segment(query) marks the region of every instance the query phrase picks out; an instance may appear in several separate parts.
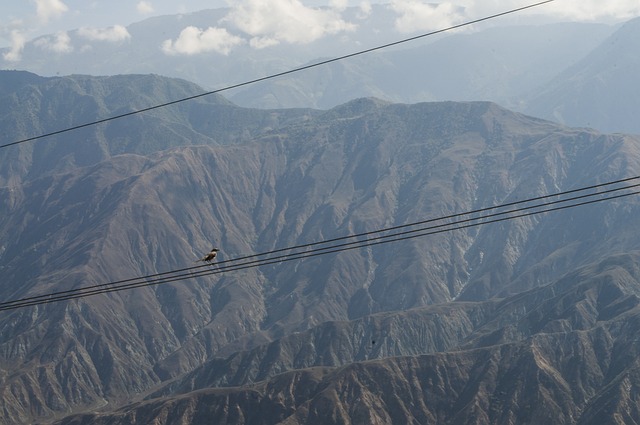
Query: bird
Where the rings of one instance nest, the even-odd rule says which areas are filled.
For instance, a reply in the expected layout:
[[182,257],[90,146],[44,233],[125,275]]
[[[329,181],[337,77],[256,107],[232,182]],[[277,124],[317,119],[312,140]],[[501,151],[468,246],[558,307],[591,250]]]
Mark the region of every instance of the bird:
[[220,249],[214,248],[202,258],[196,261],[197,262],[210,262],[214,260],[219,250]]

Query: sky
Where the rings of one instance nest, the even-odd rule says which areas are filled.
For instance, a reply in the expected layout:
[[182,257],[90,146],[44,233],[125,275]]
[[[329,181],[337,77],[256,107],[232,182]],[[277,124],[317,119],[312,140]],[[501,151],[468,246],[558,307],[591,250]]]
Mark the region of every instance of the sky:
[[[153,16],[188,13],[211,8],[229,7],[229,13],[224,19],[227,27],[231,24],[237,31],[234,35],[214,21],[208,28],[185,27],[178,37],[164,41],[161,48],[167,55],[191,55],[213,50],[227,55],[236,45],[247,43],[255,48],[262,48],[281,43],[306,44],[329,34],[351,31],[359,22],[345,19],[343,13],[346,7],[353,6],[361,9],[357,19],[366,19],[372,3],[386,4],[397,16],[394,29],[401,33],[429,31],[534,3],[537,0],[458,0],[442,2],[415,0],[392,0],[384,1],[360,0],[103,0],[2,0],[0,7],[0,47],[10,47],[3,59],[12,62],[19,62],[25,43],[43,35],[50,35],[39,41],[39,47],[60,53],[70,50],[68,31],[78,29],[80,36],[90,41],[117,42],[130,38],[126,26]],[[529,12],[545,16],[552,20],[603,22],[613,22],[627,20],[640,15],[640,0],[556,0],[551,3],[537,7]]]

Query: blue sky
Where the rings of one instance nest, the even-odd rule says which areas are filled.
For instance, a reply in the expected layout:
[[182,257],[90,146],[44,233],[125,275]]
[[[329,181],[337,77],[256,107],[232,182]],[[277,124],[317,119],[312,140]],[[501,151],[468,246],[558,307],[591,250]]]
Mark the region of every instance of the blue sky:
[[[358,23],[344,21],[341,13],[347,5],[361,7],[363,19],[372,3],[384,3],[397,14],[395,30],[406,33],[434,29],[533,3],[537,0],[457,0],[442,2],[415,0],[390,0],[386,1],[362,0],[187,0],[2,0],[0,7],[0,47],[10,47],[11,51],[4,56],[6,60],[19,62],[21,50],[26,42],[42,35],[52,34],[46,41],[50,50],[64,52],[67,31],[80,29],[87,39],[115,41],[128,37],[126,25],[157,15],[188,13],[209,8],[230,7],[229,21],[247,35],[255,47],[262,47],[281,42],[298,43],[310,42],[325,35],[347,30]],[[636,0],[557,0],[528,12],[546,16],[551,20],[609,22],[626,20],[640,15],[640,2]],[[194,52],[207,41],[221,50],[233,47],[233,43],[239,41],[213,23],[210,28],[189,28],[180,38],[167,41],[164,47],[166,53]]]

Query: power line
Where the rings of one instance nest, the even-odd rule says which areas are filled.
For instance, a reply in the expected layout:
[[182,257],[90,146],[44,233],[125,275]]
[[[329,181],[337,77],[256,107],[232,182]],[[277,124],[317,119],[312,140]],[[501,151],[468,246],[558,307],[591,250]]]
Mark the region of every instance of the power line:
[[123,118],[180,103],[260,82],[299,72],[350,58],[391,47],[412,41],[446,32],[482,22],[540,6],[547,3],[553,2],[555,0],[546,0],[540,2],[502,12],[430,32],[389,43],[311,64],[247,81],[218,89],[156,105],[101,119],[50,132],[5,144],[0,146],[0,149],[80,129]]
[[[270,251],[218,262],[219,267],[227,263],[235,263],[249,259],[286,251],[290,251],[313,246],[324,245],[338,241],[356,238],[415,226],[447,219],[469,215],[485,211],[500,209],[505,207],[528,203],[535,201],[594,189],[639,179],[640,176],[637,176],[552,194],[470,211],[377,230],[311,243],[278,249]],[[470,218],[449,223],[441,224],[425,228],[406,231],[386,236],[366,239],[370,241],[386,238],[392,236],[404,235],[420,231],[437,229],[442,227],[460,224],[481,218],[488,218],[555,204],[568,202],[627,189],[638,187],[640,183],[633,185],[610,189],[604,191],[562,199],[537,205],[531,205],[507,211],[498,212],[475,218]],[[194,277],[193,273],[179,275],[175,273],[196,270],[208,265],[191,267],[103,284],[50,294],[22,299],[13,302],[35,300],[53,295],[65,294],[119,284],[127,283],[170,275],[169,279],[177,276],[184,277]],[[348,243],[315,249],[309,252],[315,252],[362,243],[358,241]],[[255,260],[250,262],[223,267],[234,267],[258,264],[266,260]],[[268,258],[267,260],[280,260],[290,256],[291,254]],[[1,307],[12,302],[0,303]]]
[[454,227],[430,231],[392,239],[376,240],[366,240],[356,246],[340,247],[330,247],[325,251],[321,252],[313,251],[298,253],[278,258],[269,258],[245,264],[235,265],[215,269],[210,271],[206,270],[195,273],[167,277],[150,281],[141,281],[115,287],[91,290],[92,291],[60,296],[53,294],[48,295],[37,301],[17,303],[7,306],[1,306],[0,311],[8,310],[66,300],[70,300],[95,295],[152,286],[199,277],[203,277],[216,274],[297,260],[371,246],[400,241],[457,230],[519,218],[591,204],[640,194],[640,190],[608,197],[536,211],[520,214],[515,216],[505,217],[474,223],[469,223]]
[[[501,209],[543,200],[607,187],[640,179],[640,175],[602,183],[554,193],[526,199],[449,215],[380,229],[303,244],[282,248],[275,249],[270,251],[243,256],[230,260],[219,261],[215,264],[219,266],[232,262],[237,262],[279,253],[335,243],[341,241],[373,235],[427,224],[481,213],[493,210]],[[156,278],[195,270],[209,267],[205,265],[199,265],[190,267],[132,278],[76,289],[55,293],[60,294],[73,293],[77,291],[101,288],[107,285],[118,285],[136,281]],[[17,301],[35,300],[50,295],[42,295],[22,299]],[[0,303],[0,307],[11,302]],[[608,190],[597,194],[607,193],[612,190]],[[625,188],[638,186],[636,184]]]
[[[0,311],[40,305],[59,301],[76,299],[88,296],[163,284],[183,280],[302,259],[360,248],[405,240],[520,218],[617,199],[639,194],[640,190],[612,195],[612,193],[640,187],[640,183],[608,189],[604,191],[574,196],[569,198],[543,202],[535,205],[526,205],[530,202],[616,184],[640,178],[639,176],[610,182],[500,205],[399,226],[302,245],[237,258],[219,262],[216,268],[194,271],[204,266],[199,266],[92,286],[0,303]],[[416,225],[439,221],[449,218],[471,215],[480,211],[485,212],[519,204],[525,204],[520,207],[445,223],[360,240],[322,247],[310,250],[249,261],[244,261],[249,259],[289,250],[320,245],[356,237],[360,237]]]

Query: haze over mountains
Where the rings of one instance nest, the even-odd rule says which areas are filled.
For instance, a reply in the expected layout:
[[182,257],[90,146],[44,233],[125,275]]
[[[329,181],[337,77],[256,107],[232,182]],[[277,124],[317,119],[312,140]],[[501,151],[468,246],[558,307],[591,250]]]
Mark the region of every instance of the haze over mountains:
[[[427,101],[472,100],[488,100],[517,111],[575,126],[596,128],[601,131],[640,134],[640,126],[630,111],[638,110],[637,55],[633,54],[640,46],[640,19],[636,18],[622,25],[575,23],[536,24],[489,27],[476,26],[472,32],[445,34],[358,57],[318,69],[277,79],[266,84],[256,84],[225,93],[225,97],[242,106],[263,108],[304,107],[328,109],[356,98],[372,96],[394,102],[410,103]],[[348,8],[344,13],[344,21],[353,24],[350,28],[305,44],[280,43],[258,49],[237,37],[240,33],[228,17],[229,9],[213,9],[190,14],[154,17],[107,34],[93,34],[81,29],[55,34],[44,36],[26,43],[19,62],[4,60],[0,64],[3,69],[19,68],[45,75],[85,74],[96,75],[151,73],[187,79],[210,89],[217,89],[330,58],[395,41],[404,37],[396,33],[389,39],[389,29],[394,27],[396,15],[386,5],[373,5],[366,20],[361,17],[361,8]],[[211,27],[226,31],[219,44],[204,52],[177,48],[182,32],[189,27],[204,29]]]
[[[132,290],[0,312],[0,363],[1,421],[16,423],[178,423],[204,421],[235,423],[534,423],[549,422],[589,424],[640,421],[637,386],[640,200],[635,195],[603,203],[315,257]],[[397,104],[371,98],[357,99],[327,110],[242,108],[217,95],[0,150],[1,300],[12,300],[188,267],[216,244],[222,260],[430,219],[639,175],[640,137],[568,127],[512,112],[490,102],[441,102]],[[0,75],[1,118],[8,142],[203,91],[187,81],[144,75],[104,77],[73,76],[47,78],[24,72],[2,71]]]

